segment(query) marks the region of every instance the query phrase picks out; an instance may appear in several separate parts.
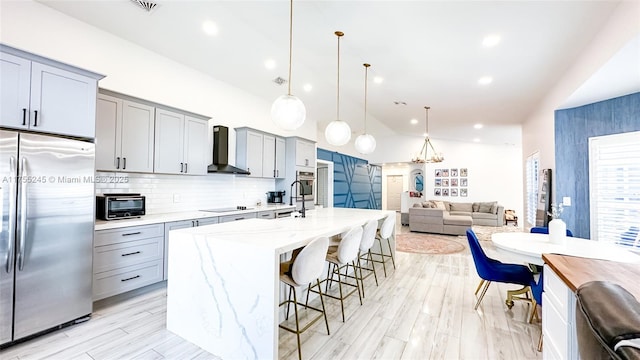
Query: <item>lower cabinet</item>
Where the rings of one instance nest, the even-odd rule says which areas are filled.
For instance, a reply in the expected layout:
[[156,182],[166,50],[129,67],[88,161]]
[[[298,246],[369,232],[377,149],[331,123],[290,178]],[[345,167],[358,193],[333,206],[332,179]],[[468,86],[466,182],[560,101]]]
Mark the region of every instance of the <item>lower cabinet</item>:
[[168,278],[168,262],[169,240],[169,232],[172,230],[176,230],[186,228],[201,226],[218,223],[218,217],[209,217],[207,218],[203,218],[170,222],[164,223],[164,246],[163,269],[163,274],[162,279],[167,280]]
[[548,359],[578,359],[578,355],[577,340],[575,322],[576,298],[574,293],[554,271],[548,265],[544,265],[544,289],[542,305],[542,326],[544,346],[543,347],[543,358]]
[[164,228],[163,224],[152,224],[154,225],[135,226],[109,230],[95,231],[93,276],[94,280],[93,287],[93,301],[98,300],[157,282],[163,279]]
[[256,218],[267,219],[275,219],[275,211],[267,210],[269,211],[262,211],[257,213]]
[[233,221],[237,221],[247,219],[256,218],[256,214],[257,213],[254,212],[250,213],[232,215],[220,216],[219,219],[219,223],[229,222]]

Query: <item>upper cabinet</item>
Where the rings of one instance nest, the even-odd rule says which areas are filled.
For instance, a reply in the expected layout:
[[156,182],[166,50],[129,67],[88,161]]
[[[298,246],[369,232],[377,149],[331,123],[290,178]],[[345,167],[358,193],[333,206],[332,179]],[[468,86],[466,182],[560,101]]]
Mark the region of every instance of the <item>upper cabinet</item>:
[[293,138],[292,140],[294,144],[293,148],[295,152],[295,162],[296,166],[304,167],[315,168],[316,164],[316,154],[315,143],[301,138]]
[[157,109],[155,124],[155,151],[154,172],[159,173],[182,174],[202,175],[207,173],[208,123],[207,119],[199,119],[179,113],[163,109]]
[[98,94],[97,115],[96,154],[96,169],[106,171],[153,172],[154,123],[155,107],[103,94]]
[[103,76],[6,46],[0,44],[0,92],[2,93],[0,107],[0,126],[11,128],[87,138],[95,138],[97,81]]
[[285,176],[285,139],[274,135],[243,127],[244,128],[236,128],[236,164],[238,167],[245,168],[252,174],[248,175],[252,177],[275,178],[280,178]]
[[98,95],[96,141],[96,169],[102,171],[116,171],[177,174],[206,174],[208,162],[208,119],[185,111],[169,110],[166,107],[128,96],[101,89]]

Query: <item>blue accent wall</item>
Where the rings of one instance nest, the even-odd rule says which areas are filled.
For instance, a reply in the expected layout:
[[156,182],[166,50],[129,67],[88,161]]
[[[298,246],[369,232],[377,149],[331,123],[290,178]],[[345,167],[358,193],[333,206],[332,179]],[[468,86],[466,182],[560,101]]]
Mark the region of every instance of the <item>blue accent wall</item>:
[[322,160],[334,162],[334,207],[351,208],[376,209],[381,209],[382,195],[382,187],[381,166],[369,165],[366,160],[339,153],[318,148],[317,151],[317,158]]
[[556,169],[554,181],[556,185],[555,202],[561,202],[563,197],[568,196],[572,198],[572,206],[564,208],[562,218],[576,237],[590,238],[589,170],[588,147],[588,138],[593,137],[635,131],[640,131],[640,92],[574,108],[555,111],[555,151]]

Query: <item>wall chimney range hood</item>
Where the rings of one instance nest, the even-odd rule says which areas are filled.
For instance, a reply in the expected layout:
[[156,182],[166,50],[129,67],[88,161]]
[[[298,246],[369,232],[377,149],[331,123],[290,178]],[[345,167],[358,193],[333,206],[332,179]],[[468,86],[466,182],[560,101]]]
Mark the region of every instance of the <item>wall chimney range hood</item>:
[[208,173],[220,173],[233,174],[250,175],[249,171],[238,168],[228,164],[229,127],[218,125],[213,126],[213,164],[208,166]]

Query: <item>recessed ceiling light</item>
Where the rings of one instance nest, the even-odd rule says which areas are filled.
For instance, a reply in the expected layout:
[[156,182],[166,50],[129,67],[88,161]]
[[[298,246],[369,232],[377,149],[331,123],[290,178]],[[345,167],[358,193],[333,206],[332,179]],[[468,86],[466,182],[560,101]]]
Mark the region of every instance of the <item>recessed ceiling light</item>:
[[488,76],[483,76],[478,80],[478,84],[483,85],[487,85],[492,83],[493,79],[492,77]]
[[383,82],[385,80],[381,77],[379,76],[375,76],[377,77],[374,77],[373,81],[375,82],[373,83],[379,84]]
[[483,124],[478,123],[474,125],[474,128],[477,129],[481,129],[483,128]]
[[415,119],[411,119],[410,122],[413,126],[414,125],[418,123],[418,120],[414,118]]
[[501,41],[501,37],[499,35],[495,34],[491,34],[486,36],[485,36],[482,42],[482,45],[486,47],[492,47],[497,45]]
[[311,91],[313,87],[312,86],[312,85],[307,83],[307,85],[306,83],[303,87],[304,91],[309,92]]
[[478,138],[474,138],[473,141],[477,143],[478,142],[480,142],[480,139]]
[[264,61],[264,65],[266,69],[271,70],[276,68],[276,64],[275,60],[271,59],[268,59]]
[[218,27],[216,23],[212,21],[208,20],[204,21],[202,25],[202,29],[207,35],[214,36],[218,34]]

